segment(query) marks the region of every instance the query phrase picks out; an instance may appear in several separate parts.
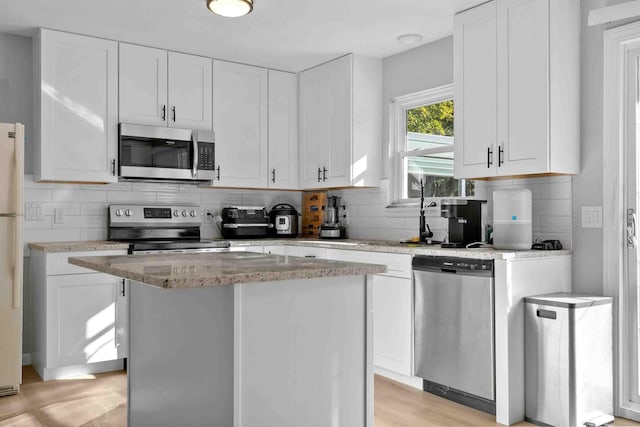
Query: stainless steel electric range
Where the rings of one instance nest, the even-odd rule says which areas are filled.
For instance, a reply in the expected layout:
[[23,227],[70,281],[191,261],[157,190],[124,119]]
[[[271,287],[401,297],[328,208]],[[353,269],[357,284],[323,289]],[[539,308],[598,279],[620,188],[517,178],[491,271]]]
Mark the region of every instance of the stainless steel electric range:
[[201,240],[202,213],[198,206],[186,205],[109,205],[109,211],[108,240],[129,242],[128,254],[186,253],[230,251],[230,245],[229,241],[219,240],[211,241]]

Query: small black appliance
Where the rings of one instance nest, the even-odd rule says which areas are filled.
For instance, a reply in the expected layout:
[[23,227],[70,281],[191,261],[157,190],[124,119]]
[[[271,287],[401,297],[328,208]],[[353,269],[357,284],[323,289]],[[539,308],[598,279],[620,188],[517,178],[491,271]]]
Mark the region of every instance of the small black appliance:
[[269,215],[270,217],[270,227],[271,235],[278,237],[295,238],[298,234],[298,212],[291,204],[282,203],[274,206],[271,210]]
[[482,206],[487,200],[449,199],[443,199],[441,202],[441,216],[449,219],[448,224],[448,242],[440,244],[444,248],[463,248],[470,243],[478,242],[482,241]]

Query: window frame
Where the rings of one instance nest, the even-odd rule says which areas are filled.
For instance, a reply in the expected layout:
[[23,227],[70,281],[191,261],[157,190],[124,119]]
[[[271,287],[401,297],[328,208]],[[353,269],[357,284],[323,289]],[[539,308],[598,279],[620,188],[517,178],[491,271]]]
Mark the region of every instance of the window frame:
[[[403,198],[404,172],[403,164],[405,157],[421,156],[454,151],[453,147],[449,149],[444,147],[406,151],[407,117],[407,111],[417,107],[454,99],[454,84],[449,84],[393,98],[390,104],[390,135],[393,140],[391,145],[393,150],[392,155],[393,169],[389,207],[415,206],[419,203],[419,199],[409,198]],[[429,199],[441,199],[441,197],[429,197]]]

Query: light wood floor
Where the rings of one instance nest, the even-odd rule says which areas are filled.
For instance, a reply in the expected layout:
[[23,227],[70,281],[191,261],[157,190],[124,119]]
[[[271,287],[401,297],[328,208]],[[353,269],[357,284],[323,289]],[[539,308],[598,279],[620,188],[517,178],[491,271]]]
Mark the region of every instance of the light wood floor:
[[[42,382],[31,366],[23,368],[23,384],[19,395],[0,398],[0,426],[49,427],[126,427],[126,375],[124,371],[102,374],[69,380]],[[498,426],[493,416],[454,403],[449,401],[395,382],[376,375],[375,382],[375,427],[486,426]],[[616,419],[615,426],[640,426],[632,421]],[[533,424],[523,422],[516,425],[521,426]]]
[[122,371],[92,375],[75,379],[43,382],[31,366],[25,366],[23,370],[23,382],[19,395],[0,398],[0,426],[49,427],[126,427],[126,373]]

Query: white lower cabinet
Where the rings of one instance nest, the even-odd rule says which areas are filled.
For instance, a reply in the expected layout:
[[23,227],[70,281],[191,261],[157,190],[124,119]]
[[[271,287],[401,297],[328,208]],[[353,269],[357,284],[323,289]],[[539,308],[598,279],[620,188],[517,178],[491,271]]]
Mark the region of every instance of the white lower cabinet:
[[32,249],[31,262],[32,295],[34,306],[33,317],[35,334],[32,363],[43,380],[59,379],[78,375],[122,369],[123,358],[127,357],[128,323],[128,283],[116,277],[77,267],[67,263],[68,256],[125,255],[126,251],[59,253],[49,254]]
[[373,275],[374,339],[374,365],[406,376],[412,376],[412,333],[413,329],[412,314],[412,280],[410,279],[379,275]]
[[413,301],[411,264],[412,256],[407,254],[397,254],[362,251],[328,249],[327,258],[341,261],[382,264],[387,266],[388,272],[373,276],[373,303],[374,335],[373,339],[374,365],[379,368],[409,377],[412,376],[413,334],[413,316],[412,311]]

